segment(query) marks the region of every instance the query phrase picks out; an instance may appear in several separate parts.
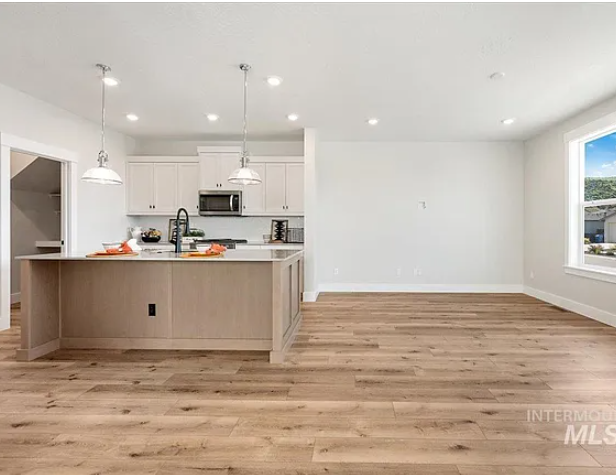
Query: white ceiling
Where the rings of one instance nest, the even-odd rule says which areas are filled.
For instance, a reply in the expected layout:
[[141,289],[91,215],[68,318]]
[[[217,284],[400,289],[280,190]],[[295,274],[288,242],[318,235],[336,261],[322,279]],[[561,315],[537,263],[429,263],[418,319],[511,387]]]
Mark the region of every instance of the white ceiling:
[[[99,88],[94,63],[107,62],[123,83],[109,92],[108,119],[110,127],[133,136],[163,136],[190,139],[239,133],[241,129],[241,74],[236,66],[243,61],[253,65],[249,95],[250,132],[261,135],[300,134],[303,127],[317,127],[324,138],[344,140],[514,140],[527,138],[557,121],[616,93],[616,27],[616,4],[176,4],[83,4],[0,4],[0,82],[95,121],[99,115]],[[263,80],[269,74],[285,78],[281,87],[272,90]],[[222,117],[217,123],[207,122],[204,112],[215,112]],[[131,124],[123,116],[130,111],[140,115],[140,121]],[[507,76],[499,81],[488,80],[489,74],[503,70]],[[300,121],[291,124],[284,117],[291,112],[299,113]],[[364,120],[373,116],[381,119],[377,127],[369,127]],[[504,127],[499,120],[516,116],[515,125]]]

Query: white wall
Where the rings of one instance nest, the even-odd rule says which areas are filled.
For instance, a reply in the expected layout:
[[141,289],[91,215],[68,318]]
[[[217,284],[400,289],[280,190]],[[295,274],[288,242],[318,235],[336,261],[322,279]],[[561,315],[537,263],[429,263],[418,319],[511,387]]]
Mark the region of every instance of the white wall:
[[[100,126],[57,107],[0,84],[0,131],[34,141],[71,150],[79,154],[78,177],[87,169],[95,165],[100,145]],[[94,185],[80,182],[78,186],[77,199],[77,238],[79,251],[90,251],[99,247],[101,241],[112,240],[123,234],[129,223],[125,214],[125,193],[124,186],[115,187]],[[135,141],[120,134],[109,131],[107,138],[107,147],[110,157],[110,166],[124,178],[125,172],[125,156],[131,153]],[[93,97],[93,107],[98,107],[97,98]],[[120,111],[108,110],[109,115]]]
[[[318,209],[317,238],[318,243],[317,270],[320,290],[441,290],[520,291],[522,286],[523,240],[523,152],[521,143],[361,143],[319,142],[316,164]],[[418,209],[419,200],[427,201],[427,210]],[[422,275],[414,276],[415,268],[421,269]]]
[[[566,154],[563,134],[616,111],[616,98],[612,98],[572,118],[557,125],[544,133],[525,143],[525,283],[531,294],[593,317],[602,319],[616,326],[616,298],[614,298],[614,284],[592,280],[563,273],[566,253],[566,222]],[[529,277],[532,271],[534,278]]]

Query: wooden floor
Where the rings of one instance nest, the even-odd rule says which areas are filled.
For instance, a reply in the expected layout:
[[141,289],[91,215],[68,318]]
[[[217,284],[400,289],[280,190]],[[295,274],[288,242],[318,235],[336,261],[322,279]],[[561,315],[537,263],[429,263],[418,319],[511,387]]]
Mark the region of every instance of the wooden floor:
[[204,474],[221,475],[403,475],[616,475],[616,446],[564,445],[565,423],[527,423],[527,410],[577,409],[616,413],[616,329],[520,295],[372,294],[323,294],[317,303],[305,305],[303,327],[285,365],[268,365],[266,354],[228,354],[216,352],[128,351],[60,351],[48,358],[28,363],[16,362],[19,310],[15,310],[15,327],[0,334],[0,473],[39,475],[149,474],[164,475]]

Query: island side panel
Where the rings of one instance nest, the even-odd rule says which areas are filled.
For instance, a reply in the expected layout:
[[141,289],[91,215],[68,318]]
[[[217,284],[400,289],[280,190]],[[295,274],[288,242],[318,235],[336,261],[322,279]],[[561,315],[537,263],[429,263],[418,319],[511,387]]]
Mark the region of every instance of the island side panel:
[[59,288],[60,281],[59,262],[55,261],[36,261],[24,260],[21,264],[21,347],[16,354],[17,359],[21,361],[27,361],[35,359],[59,348],[60,327]]
[[292,345],[301,320],[301,301],[303,262],[303,257],[294,260],[275,263],[273,276],[273,297],[274,301],[273,316],[273,350],[270,354],[270,363],[284,363],[285,354]]
[[238,349],[271,349],[272,329],[272,262],[173,262],[173,339],[218,339],[217,348]]
[[[90,260],[86,261],[62,261],[61,268],[62,347],[103,348],[110,347],[129,348],[134,344],[129,339],[166,338],[170,336],[171,306],[171,264],[167,262],[137,262],[133,261],[115,262]],[[156,316],[150,316],[148,310],[148,304],[155,304]],[[112,340],[128,339],[125,343]]]

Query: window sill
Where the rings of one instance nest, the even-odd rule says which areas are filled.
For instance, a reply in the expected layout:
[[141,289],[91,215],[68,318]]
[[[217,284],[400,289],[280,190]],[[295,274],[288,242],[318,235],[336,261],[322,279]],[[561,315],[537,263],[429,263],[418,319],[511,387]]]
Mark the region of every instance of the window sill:
[[602,267],[585,265],[581,266],[565,265],[564,268],[566,274],[574,275],[590,279],[612,283],[616,283],[616,269],[607,269]]

